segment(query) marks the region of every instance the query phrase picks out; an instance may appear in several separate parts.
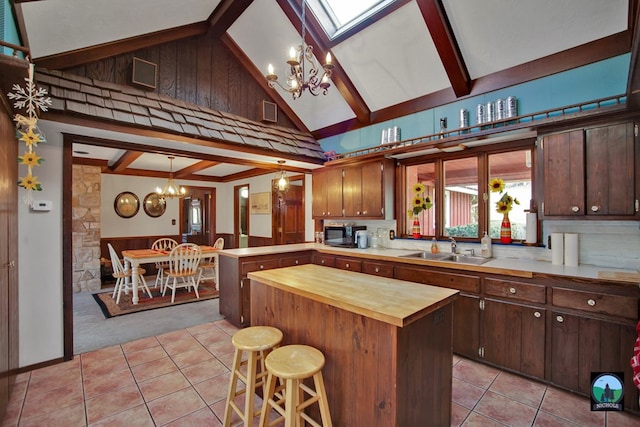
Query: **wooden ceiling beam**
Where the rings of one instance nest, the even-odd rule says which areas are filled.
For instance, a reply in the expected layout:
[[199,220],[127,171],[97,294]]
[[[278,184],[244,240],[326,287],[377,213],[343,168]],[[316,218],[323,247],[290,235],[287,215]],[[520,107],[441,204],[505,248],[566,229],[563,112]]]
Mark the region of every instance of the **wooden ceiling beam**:
[[207,21],[209,24],[209,37],[217,38],[226,33],[231,26],[244,12],[251,4],[254,0],[222,0],[210,16]]
[[126,169],[136,160],[141,156],[142,156],[143,152],[137,151],[127,150],[118,160],[114,162],[110,169],[115,172],[120,172]]
[[39,67],[50,69],[66,69],[75,67],[107,58],[161,44],[194,36],[202,35],[206,33],[209,28],[209,23],[205,21],[201,22],[141,35],[124,39],[109,42],[93,46],[38,58],[33,58],[33,62]]
[[220,164],[221,162],[205,160],[202,160],[188,167],[179,170],[174,173],[175,178],[184,178],[196,172],[204,170]]
[[442,4],[441,0],[417,0],[417,3],[430,34],[433,40],[454,92],[457,97],[467,96],[470,91],[470,76]]
[[253,169],[225,176],[221,181],[225,183],[254,177],[263,175],[268,173],[272,173],[272,170],[267,170],[259,168],[255,168],[257,169]]

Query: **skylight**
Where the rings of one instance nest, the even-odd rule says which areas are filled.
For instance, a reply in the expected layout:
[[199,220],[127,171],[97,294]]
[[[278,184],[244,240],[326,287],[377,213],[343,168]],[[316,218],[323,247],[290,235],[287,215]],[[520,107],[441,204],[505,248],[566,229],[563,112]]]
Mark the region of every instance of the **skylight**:
[[333,39],[365,20],[394,2],[393,0],[307,0],[309,6],[329,37]]

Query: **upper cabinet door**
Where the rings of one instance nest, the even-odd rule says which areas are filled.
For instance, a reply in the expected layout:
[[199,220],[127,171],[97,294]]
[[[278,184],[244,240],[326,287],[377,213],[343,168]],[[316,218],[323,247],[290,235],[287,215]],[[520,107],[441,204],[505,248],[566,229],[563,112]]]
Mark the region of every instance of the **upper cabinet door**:
[[635,181],[635,147],[634,126],[633,122],[590,129],[586,130],[586,207],[588,215],[634,215],[636,194]]
[[544,171],[544,216],[557,216],[564,215],[581,216],[585,214],[584,201],[585,184],[584,163],[584,134],[582,130],[568,132],[551,135],[544,137],[542,145],[542,155]]

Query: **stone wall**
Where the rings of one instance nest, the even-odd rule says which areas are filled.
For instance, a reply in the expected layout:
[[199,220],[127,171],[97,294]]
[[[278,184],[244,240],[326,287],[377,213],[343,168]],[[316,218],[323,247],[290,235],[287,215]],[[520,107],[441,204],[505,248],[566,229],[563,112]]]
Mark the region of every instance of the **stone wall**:
[[72,190],[73,198],[72,236],[73,240],[73,292],[101,290],[100,252],[101,220],[100,214],[101,198],[101,172],[99,167],[91,166],[73,165],[73,186]]

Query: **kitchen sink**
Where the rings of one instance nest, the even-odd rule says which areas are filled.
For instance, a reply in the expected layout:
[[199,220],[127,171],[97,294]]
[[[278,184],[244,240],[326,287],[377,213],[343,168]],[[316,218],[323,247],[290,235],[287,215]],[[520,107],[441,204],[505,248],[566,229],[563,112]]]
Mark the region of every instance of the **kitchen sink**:
[[481,265],[489,261],[491,259],[473,255],[443,253],[433,254],[429,252],[419,252],[401,256],[401,257],[412,258],[424,259],[426,260],[443,261],[467,264]]

